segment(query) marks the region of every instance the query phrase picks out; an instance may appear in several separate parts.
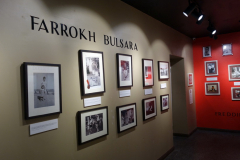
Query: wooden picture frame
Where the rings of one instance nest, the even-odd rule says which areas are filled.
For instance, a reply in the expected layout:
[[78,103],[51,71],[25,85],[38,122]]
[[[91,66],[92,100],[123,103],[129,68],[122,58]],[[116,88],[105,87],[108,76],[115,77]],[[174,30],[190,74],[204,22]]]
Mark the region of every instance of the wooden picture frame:
[[159,80],[166,80],[167,81],[168,80],[170,75],[169,72],[170,72],[169,67],[169,62],[165,61],[158,61],[158,76]]
[[211,52],[211,46],[205,46],[207,47],[203,47],[203,58],[210,57],[212,57]]
[[147,98],[142,100],[143,114],[143,118],[144,122],[146,120],[154,117],[157,116],[157,110],[156,97],[150,97],[152,98]]
[[232,48],[232,44],[230,43],[228,44],[222,44],[222,48],[223,56],[233,55]]
[[218,74],[218,61],[217,60],[214,60],[210,61],[204,61],[205,71],[205,76],[217,76]]
[[218,82],[205,82],[205,95],[220,95],[220,83]]
[[228,65],[228,71],[229,77],[229,81],[240,81],[240,64],[231,64],[233,65]]
[[161,95],[160,98],[161,107],[161,111],[164,111],[169,109],[169,94],[164,94],[166,95]]
[[240,99],[240,87],[231,87],[231,94],[232,100],[237,101],[239,101]]
[[154,77],[153,64],[153,60],[151,59],[142,59],[142,67],[143,83],[143,87],[154,86]]

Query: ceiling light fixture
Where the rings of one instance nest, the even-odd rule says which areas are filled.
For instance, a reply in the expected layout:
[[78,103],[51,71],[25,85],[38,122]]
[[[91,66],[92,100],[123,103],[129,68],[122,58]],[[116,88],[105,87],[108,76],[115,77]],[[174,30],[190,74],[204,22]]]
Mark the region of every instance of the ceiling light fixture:
[[209,26],[207,28],[208,32],[209,30],[213,36],[216,32],[216,29],[215,28],[209,20]]
[[198,8],[197,8],[190,14],[197,19],[197,22],[196,22],[198,25],[201,24],[204,18],[204,15],[200,12],[202,11],[197,11],[200,9]]
[[188,4],[190,5],[187,7],[183,13],[186,17],[190,16],[188,15],[192,13],[191,12],[198,6],[194,3],[190,3],[192,4]]

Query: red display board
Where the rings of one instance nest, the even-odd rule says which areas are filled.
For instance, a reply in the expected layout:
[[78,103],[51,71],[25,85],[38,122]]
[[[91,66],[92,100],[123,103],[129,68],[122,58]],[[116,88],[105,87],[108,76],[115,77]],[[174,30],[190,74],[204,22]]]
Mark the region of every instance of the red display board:
[[[193,41],[193,48],[194,70],[195,99],[196,105],[197,125],[198,127],[218,129],[236,130],[240,130],[240,101],[233,101],[231,97],[231,87],[234,87],[234,82],[240,82],[240,81],[229,81],[228,70],[228,65],[233,64],[240,64],[240,32],[235,32],[237,33],[232,33],[223,35],[219,35],[217,41],[209,37],[199,38]],[[211,61],[216,59],[218,62],[218,76],[205,76],[205,70],[204,61]],[[220,82],[220,95],[205,95],[205,82]],[[223,56],[222,44],[232,44],[232,49],[233,55]],[[211,57],[203,57],[203,47],[207,46],[211,46]],[[217,77],[218,81],[207,81],[207,79],[212,77]]]

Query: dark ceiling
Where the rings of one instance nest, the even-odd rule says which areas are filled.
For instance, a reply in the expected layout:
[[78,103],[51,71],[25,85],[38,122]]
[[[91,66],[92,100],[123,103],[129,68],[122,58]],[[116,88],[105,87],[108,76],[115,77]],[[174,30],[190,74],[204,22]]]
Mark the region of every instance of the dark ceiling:
[[121,0],[124,2],[145,13],[167,25],[180,32],[192,38],[205,37],[210,35],[206,28],[208,27],[208,20],[211,20],[212,23],[217,30],[217,34],[223,34],[240,31],[240,0],[195,0],[195,1],[201,9],[203,14],[205,15],[205,19],[203,20],[202,24],[198,25],[196,23],[197,20],[192,16],[186,17],[183,15],[183,11],[187,8],[189,4],[188,0]]

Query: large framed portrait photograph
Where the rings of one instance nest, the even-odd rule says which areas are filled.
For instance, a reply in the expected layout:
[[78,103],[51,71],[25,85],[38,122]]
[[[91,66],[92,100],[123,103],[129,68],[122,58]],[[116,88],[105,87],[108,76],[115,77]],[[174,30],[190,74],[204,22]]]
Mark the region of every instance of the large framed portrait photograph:
[[211,46],[205,46],[207,47],[203,47],[203,57],[211,57]]
[[169,62],[162,61],[158,61],[158,68],[159,80],[168,80],[169,78]]
[[220,83],[218,82],[206,82],[205,85],[205,95],[220,95]]
[[118,53],[116,54],[117,62],[117,74],[118,84],[118,88],[125,87],[132,87],[133,85],[133,81],[132,64],[132,55],[122,54]]
[[193,86],[193,73],[188,73],[188,86]]
[[48,115],[62,113],[62,109],[61,88],[61,65],[59,64],[54,64],[36,63],[24,62],[23,64],[24,82],[25,114],[25,118],[27,119]]
[[143,114],[143,120],[146,120],[156,116],[157,114],[156,101],[156,97],[153,97],[145,99],[142,100]]
[[231,65],[228,65],[228,71],[229,77],[229,81],[239,81],[240,79],[240,64],[235,64]]
[[240,100],[240,87],[231,87],[231,92],[232,100]]
[[223,56],[229,55],[233,55],[232,50],[232,44],[223,44],[222,46],[223,52]]
[[214,61],[206,61],[204,62],[205,66],[205,76],[214,76],[218,75],[218,61],[216,60],[212,60]]
[[80,111],[77,113],[78,125],[78,143],[79,145],[95,139],[98,138],[108,135],[108,107],[106,106],[107,107],[102,107],[94,109]]
[[101,93],[105,92],[105,86],[104,67],[103,52],[96,51],[80,50],[79,53],[80,64],[81,87],[81,91],[83,96],[92,94]]
[[143,87],[149,86],[153,86],[154,84],[153,65],[153,60],[151,59],[142,59],[142,63],[143,77]]
[[131,103],[133,104],[129,104],[122,106],[118,106],[116,109],[117,113],[117,117],[118,133],[119,133],[134,127],[137,126],[136,103]]
[[169,94],[165,94],[167,95],[161,95],[160,97],[161,107],[161,111],[164,111],[169,109]]

